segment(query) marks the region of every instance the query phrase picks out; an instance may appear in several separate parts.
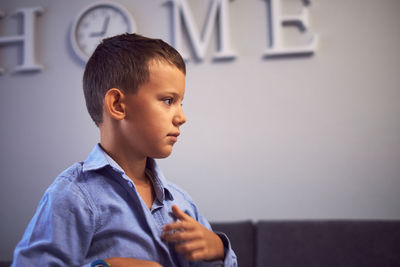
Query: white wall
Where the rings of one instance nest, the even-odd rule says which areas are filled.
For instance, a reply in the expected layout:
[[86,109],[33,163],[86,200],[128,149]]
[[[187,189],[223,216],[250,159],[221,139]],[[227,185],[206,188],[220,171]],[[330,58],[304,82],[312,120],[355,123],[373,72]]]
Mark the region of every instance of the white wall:
[[[183,128],[183,135],[172,156],[160,162],[167,177],[190,193],[205,215],[212,221],[254,219],[400,219],[400,16],[400,0],[362,0],[344,1],[314,0],[309,8],[312,30],[319,35],[320,44],[315,56],[309,57],[266,59],[261,56],[268,43],[268,18],[266,1],[257,0],[236,0],[230,2],[232,41],[239,55],[234,61],[213,62],[211,58],[215,45],[209,48],[209,55],[204,62],[188,62],[187,89],[184,106],[189,121]],[[10,15],[18,7],[42,6],[46,11],[37,21],[37,56],[46,69],[37,73],[14,74],[6,73],[0,77],[0,146],[1,150],[0,173],[0,211],[2,215],[0,233],[0,259],[11,259],[13,249],[20,238],[44,191],[57,175],[75,161],[84,160],[98,139],[97,129],[91,121],[86,111],[81,86],[83,67],[72,53],[68,39],[69,29],[75,17],[90,1],[4,0],[0,3],[0,10]],[[160,1],[118,0],[135,16],[139,33],[171,42],[170,9]],[[18,64],[20,55],[18,46],[0,46],[0,66],[9,70]],[[17,18],[0,19],[0,36],[12,35],[18,32]],[[204,23],[207,1],[190,0],[198,24]],[[283,0],[293,11],[301,0]],[[290,40],[298,31],[287,29]]]

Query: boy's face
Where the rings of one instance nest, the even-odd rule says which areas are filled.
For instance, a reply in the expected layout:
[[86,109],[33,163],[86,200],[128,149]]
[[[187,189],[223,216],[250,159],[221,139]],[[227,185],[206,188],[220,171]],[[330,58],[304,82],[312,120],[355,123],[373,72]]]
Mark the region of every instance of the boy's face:
[[149,81],[138,88],[137,93],[126,94],[126,116],[122,123],[126,144],[130,150],[141,156],[156,158],[164,158],[170,155],[172,151],[172,147],[176,141],[180,132],[179,127],[186,122],[186,118],[184,114],[181,106],[185,91],[185,76],[177,67],[161,62],[149,63]]

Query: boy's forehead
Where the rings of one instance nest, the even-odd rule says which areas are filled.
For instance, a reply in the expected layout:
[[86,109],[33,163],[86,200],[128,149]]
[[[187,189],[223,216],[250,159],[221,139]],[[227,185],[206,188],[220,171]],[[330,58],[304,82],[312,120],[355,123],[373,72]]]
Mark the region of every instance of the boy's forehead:
[[185,76],[184,72],[174,65],[169,62],[165,61],[156,60],[152,62],[149,62],[148,69],[148,80],[138,87],[138,91],[144,92],[148,90],[161,92],[162,91],[176,91],[180,94],[184,94],[185,88]]
[[175,65],[171,62],[168,62],[170,61],[163,59],[155,58],[148,61],[150,62],[147,63],[149,71],[156,69],[165,68],[163,67],[170,68],[174,68],[178,70],[184,74],[184,75],[186,74]]

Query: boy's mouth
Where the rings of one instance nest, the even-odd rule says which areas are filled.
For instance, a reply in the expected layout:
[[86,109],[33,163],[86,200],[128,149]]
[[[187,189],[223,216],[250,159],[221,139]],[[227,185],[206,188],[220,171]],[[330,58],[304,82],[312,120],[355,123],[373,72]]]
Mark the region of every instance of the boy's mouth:
[[179,132],[173,132],[175,133],[170,133],[166,135],[169,137],[170,141],[174,143],[177,142],[178,139],[177,139],[180,134]]
[[166,135],[168,136],[172,136],[177,138],[180,134],[180,132],[173,132],[175,133],[170,133]]

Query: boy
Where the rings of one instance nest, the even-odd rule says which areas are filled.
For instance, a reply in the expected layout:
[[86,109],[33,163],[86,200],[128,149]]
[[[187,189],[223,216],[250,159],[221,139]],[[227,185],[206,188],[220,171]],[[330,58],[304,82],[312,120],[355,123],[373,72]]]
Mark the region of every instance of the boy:
[[236,257],[225,234],[211,232],[209,224],[201,215],[189,196],[176,186],[166,181],[153,158],[164,158],[169,156],[180,133],[178,128],[187,121],[181,106],[185,90],[185,64],[178,52],[163,41],[148,38],[134,34],[125,34],[106,39],[97,47],[86,66],[83,79],[84,92],[87,108],[91,117],[100,130],[100,142],[85,161],[75,164],[58,176],[46,192],[22,239],[15,249],[13,266],[176,266],[237,266]]

